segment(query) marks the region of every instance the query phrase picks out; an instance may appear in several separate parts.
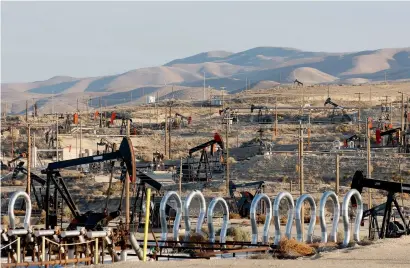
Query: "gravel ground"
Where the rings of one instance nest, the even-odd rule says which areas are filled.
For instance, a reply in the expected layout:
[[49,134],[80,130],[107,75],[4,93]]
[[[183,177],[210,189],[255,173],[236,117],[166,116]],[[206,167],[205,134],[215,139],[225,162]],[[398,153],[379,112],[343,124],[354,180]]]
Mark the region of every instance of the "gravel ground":
[[[368,266],[374,268],[382,268],[394,265],[395,268],[404,267],[410,267],[410,254],[408,254],[410,247],[410,237],[404,237],[396,239],[387,239],[379,241],[372,245],[366,246],[356,246],[352,248],[326,253],[322,253],[307,259],[287,260],[265,259],[224,259],[202,260],[172,261],[161,261],[157,262],[137,263],[138,267],[156,267],[160,268],[171,267],[187,268],[194,267],[215,267],[226,268],[230,267],[241,268],[258,267],[311,268],[321,267],[334,268],[343,268],[347,267],[351,268]],[[123,263],[119,263],[107,265],[102,265],[101,267],[113,268],[118,267],[124,268],[137,266],[134,261]]]

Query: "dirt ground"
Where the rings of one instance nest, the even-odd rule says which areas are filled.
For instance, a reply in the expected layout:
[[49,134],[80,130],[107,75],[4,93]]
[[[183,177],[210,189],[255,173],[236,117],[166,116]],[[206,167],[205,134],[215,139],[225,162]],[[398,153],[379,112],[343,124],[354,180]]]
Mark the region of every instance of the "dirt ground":
[[[403,267],[409,267],[410,261],[410,256],[408,253],[410,246],[410,237],[403,237],[395,239],[387,239],[379,241],[372,245],[366,246],[356,246],[352,248],[344,249],[326,253],[321,253],[309,258],[302,258],[295,260],[261,259],[223,259],[201,260],[173,261],[162,261],[156,262],[138,263],[138,267],[153,267],[157,268],[170,267],[189,268],[194,267],[198,268],[203,267],[215,267],[226,268],[230,267],[241,268],[257,267],[310,268],[322,267],[331,268],[351,268],[368,266],[373,268],[393,266],[396,268]],[[130,262],[105,265],[99,267],[113,268],[117,267],[126,268],[135,266],[135,262]]]

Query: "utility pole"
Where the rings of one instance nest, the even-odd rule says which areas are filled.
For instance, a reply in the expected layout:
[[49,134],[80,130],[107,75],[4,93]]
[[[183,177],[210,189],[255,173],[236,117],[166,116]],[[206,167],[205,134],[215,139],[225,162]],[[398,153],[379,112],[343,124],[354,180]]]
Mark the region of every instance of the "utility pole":
[[230,182],[229,174],[230,170],[229,169],[229,135],[228,131],[229,117],[231,116],[228,116],[228,118],[226,120],[226,155],[226,190],[227,195],[229,195],[229,180]]
[[370,105],[372,108],[372,89],[370,85],[369,90],[369,99]]
[[166,108],[165,109],[165,140],[164,138],[165,142],[165,156],[169,156],[167,154],[167,146],[168,130],[168,118]]
[[79,112],[79,101],[77,97],[77,112]]
[[[366,131],[366,136],[367,154],[367,178],[371,178],[371,160],[370,141],[370,130],[369,128],[370,118],[367,118]],[[371,198],[372,192],[370,187],[368,190],[369,199],[368,202],[368,209],[371,209],[372,207],[372,196]]]
[[225,105],[224,100],[224,93],[225,87],[221,87],[222,93],[222,108],[223,110]]
[[275,96],[275,127],[274,131],[275,133],[275,137],[277,137],[278,133],[277,128],[278,124],[278,120],[277,107],[277,96]]
[[[303,132],[302,123],[300,120],[299,129],[299,174],[300,194],[300,196],[302,196],[304,192],[304,179],[303,166],[304,162],[303,155],[304,151],[303,138]],[[303,237],[305,232],[304,229],[304,207],[302,206],[301,214],[302,216],[302,221],[301,219],[302,227],[302,235]]]
[[130,100],[132,103],[132,90],[130,93]]
[[[130,221],[130,176],[132,176],[132,174],[128,174],[128,170],[127,172],[127,176],[125,178],[125,221],[126,229],[129,230],[130,226],[129,227]],[[131,121],[127,120],[127,138],[130,139],[130,122]],[[135,172],[135,166],[133,172]],[[133,180],[136,178],[132,178]]]
[[204,76],[203,90],[203,99],[205,103],[206,97],[205,88],[206,80],[205,71],[202,73],[204,74],[203,78]]
[[[28,144],[27,151],[26,157],[27,155],[27,193],[30,197],[31,185],[31,178],[30,173],[31,159],[31,137],[30,124],[28,124],[27,129],[27,140]],[[26,205],[27,207],[27,204]]]
[[80,123],[80,157],[82,157],[82,119],[78,113],[78,115]]
[[181,156],[180,161],[180,166],[179,181],[179,195],[183,194],[182,193],[182,168],[183,160]]
[[398,92],[401,93],[401,131],[403,134],[404,130],[405,123],[404,118],[404,93],[402,92]]
[[[360,131],[360,120],[361,116],[360,112],[360,108],[358,108],[358,123],[357,121],[358,125],[358,131]],[[358,95],[358,101],[360,104],[361,100],[361,95],[364,93],[362,93],[358,92],[360,93],[356,93],[354,94]]]
[[99,110],[100,108],[99,117],[100,121],[99,123],[99,127],[102,128],[102,99],[103,98],[99,97],[99,108],[100,106]]
[[170,102],[169,111],[169,119],[170,121],[168,125],[169,127],[168,137],[169,139],[168,145],[169,147],[168,152],[169,158],[170,160],[172,156],[171,155],[171,132],[172,126],[171,121],[172,115],[171,117],[172,111],[172,102]]
[[56,118],[56,161],[59,161],[59,153],[58,148],[59,150],[58,146],[59,148],[58,144],[59,146],[58,141],[59,138],[58,135],[59,137],[58,126],[59,128],[58,123],[58,117],[57,113],[55,114]]
[[26,100],[26,122],[28,122],[28,100]]

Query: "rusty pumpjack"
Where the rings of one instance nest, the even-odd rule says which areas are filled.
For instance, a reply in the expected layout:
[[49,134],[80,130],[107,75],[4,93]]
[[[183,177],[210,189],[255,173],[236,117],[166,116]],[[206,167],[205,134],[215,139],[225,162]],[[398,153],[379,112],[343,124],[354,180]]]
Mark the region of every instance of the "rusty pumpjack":
[[351,116],[348,115],[344,109],[345,108],[341,106],[332,101],[330,97],[328,98],[327,98],[324,104],[325,107],[328,104],[332,105],[333,107],[331,118],[331,122],[334,123],[335,121],[335,112],[337,109],[342,111],[342,116],[341,121],[342,123],[347,122],[351,122],[353,121],[351,117]]
[[[216,164],[220,164],[224,161],[219,160],[223,157],[225,151],[224,144],[221,136],[217,133],[214,134],[214,139],[193,148],[189,149],[189,157],[187,158],[187,162],[182,164],[182,182],[205,181],[210,181],[212,178],[212,172],[222,172],[223,170],[222,165],[219,165],[211,167],[208,154],[206,150],[208,148],[210,148],[210,155],[214,156],[215,145],[219,145],[220,150],[219,151],[220,155],[219,159],[213,161],[218,163]],[[194,162],[193,154],[198,151],[201,151],[201,154],[199,162]],[[197,167],[194,166],[197,165]]]
[[[122,202],[120,202],[119,208],[115,211],[108,213],[107,211],[108,201],[103,212],[97,212],[89,211],[85,213],[81,213],[75,204],[60,174],[59,169],[86,164],[96,163],[98,162],[120,160],[121,162],[122,172],[121,179],[123,182],[122,196],[121,201],[124,194],[126,171],[130,175],[130,179],[135,178],[135,173],[136,169],[135,162],[135,156],[131,141],[129,138],[123,138],[118,151],[109,153],[86,157],[50,163],[45,170],[42,170],[42,174],[47,174],[46,187],[46,197],[45,201],[46,221],[45,225],[46,229],[57,227],[58,207],[58,196],[59,194],[69,208],[74,218],[67,229],[74,229],[80,226],[90,230],[99,230],[111,220],[119,216],[121,212],[121,208]],[[54,204],[50,205],[51,195],[50,191],[52,184],[54,187],[54,192],[53,196]]]
[[[363,188],[378,189],[387,191],[387,201],[380,205],[367,210],[363,212],[363,217],[370,217],[369,222],[369,237],[372,238],[375,232],[377,233],[379,238],[390,238],[399,237],[404,234],[410,234],[410,222],[407,223],[395,196],[396,193],[406,193],[410,194],[410,184],[372,179],[364,177],[363,172],[359,170],[355,172],[350,188],[358,190],[361,194],[363,189]],[[391,222],[392,214],[392,207],[393,203],[396,208],[400,218],[401,222],[395,220]],[[382,224],[380,228],[377,219],[377,213],[384,210]],[[352,199],[352,205],[356,204],[356,200]]]
[[[185,120],[186,121],[189,126],[192,122],[192,118],[191,116],[187,117],[179,113],[175,113],[175,118],[180,118],[182,122],[182,120]],[[181,126],[181,122],[182,123],[181,121],[178,125],[177,120],[174,120],[174,125],[177,127]]]
[[[249,217],[251,204],[254,198],[257,194],[262,193],[265,185],[265,181],[260,181],[245,183],[240,183],[236,184],[231,181],[229,183],[229,189],[230,195],[233,200],[233,210],[236,212],[243,218]],[[239,188],[252,188],[256,188],[254,193],[252,193],[248,191],[241,191],[240,194],[241,195],[239,199],[235,196],[235,191]]]

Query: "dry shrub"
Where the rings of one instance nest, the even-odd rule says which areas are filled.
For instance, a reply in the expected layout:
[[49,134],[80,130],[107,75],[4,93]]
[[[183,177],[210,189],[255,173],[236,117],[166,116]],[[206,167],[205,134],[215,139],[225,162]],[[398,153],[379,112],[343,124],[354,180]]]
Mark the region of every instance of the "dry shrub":
[[227,236],[229,236],[233,238],[233,241],[250,241],[250,239],[251,237],[249,232],[238,227],[231,227],[227,229]]
[[23,216],[27,213],[23,210],[14,210],[14,214],[17,216]]
[[1,220],[1,224],[5,226],[9,226],[10,222],[9,220],[9,216],[5,216],[7,215],[3,216],[2,216]]
[[241,219],[241,216],[237,213],[230,213],[229,215],[229,219]]
[[103,195],[103,192],[99,190],[94,190],[92,194],[96,196],[100,196]]
[[267,216],[263,214],[261,215],[257,215],[257,221],[258,225],[260,223],[265,223],[266,217]]
[[315,253],[315,249],[311,246],[302,242],[299,242],[294,239],[289,239],[285,238],[281,240],[279,244],[279,252],[285,255],[286,256],[309,256],[314,254]]
[[287,221],[287,216],[281,216],[280,220],[280,224],[282,225],[286,225]]
[[366,246],[374,244],[374,241],[369,240],[367,237],[366,238],[361,240],[362,241],[357,242],[358,245],[362,246]]

